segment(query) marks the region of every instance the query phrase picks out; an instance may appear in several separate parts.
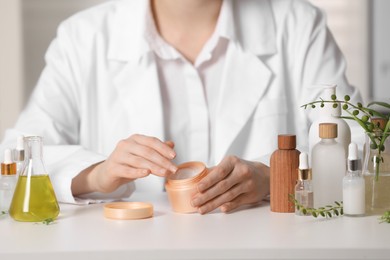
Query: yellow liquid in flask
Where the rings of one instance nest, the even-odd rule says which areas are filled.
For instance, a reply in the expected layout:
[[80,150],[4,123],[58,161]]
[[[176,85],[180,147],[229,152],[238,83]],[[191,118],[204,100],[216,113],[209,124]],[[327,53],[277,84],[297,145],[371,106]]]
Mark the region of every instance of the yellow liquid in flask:
[[53,219],[57,217],[60,211],[50,179],[48,175],[37,175],[35,176],[19,176],[19,178],[15,190],[9,213],[12,218],[18,221],[31,222],[39,222],[51,218]]

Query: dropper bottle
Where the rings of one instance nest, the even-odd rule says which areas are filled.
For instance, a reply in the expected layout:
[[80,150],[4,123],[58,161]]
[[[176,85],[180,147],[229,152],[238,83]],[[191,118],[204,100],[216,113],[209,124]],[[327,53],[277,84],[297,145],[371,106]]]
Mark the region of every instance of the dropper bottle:
[[14,150],[14,160],[17,166],[17,175],[20,175],[23,165],[25,157],[24,140],[24,136],[22,135],[17,137],[16,147]]
[[[309,167],[308,160],[308,153],[302,152],[299,156],[299,160],[298,179],[297,183],[295,187],[295,198],[299,204],[306,208],[313,208],[313,195],[312,176],[312,172]],[[305,215],[302,211],[296,209],[295,213],[298,215]],[[306,214],[307,216],[311,214]]]
[[2,175],[0,179],[0,211],[8,211],[12,200],[17,180],[16,169],[16,165],[17,164],[12,161],[12,153],[10,149],[6,149],[4,153],[4,160],[2,164],[1,162],[1,175]]
[[348,165],[348,169],[344,178],[343,179],[343,210],[345,216],[363,216],[365,213],[365,182],[361,172],[361,162],[358,156],[358,149],[356,143],[351,143],[349,146],[349,151],[347,163]]

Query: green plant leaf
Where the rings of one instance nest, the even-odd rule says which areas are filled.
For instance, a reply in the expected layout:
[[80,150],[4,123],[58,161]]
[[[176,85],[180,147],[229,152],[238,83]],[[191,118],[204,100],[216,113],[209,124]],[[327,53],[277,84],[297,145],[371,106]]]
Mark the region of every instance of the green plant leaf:
[[370,114],[371,115],[375,115],[375,116],[387,119],[388,117],[385,115],[375,110],[368,108],[363,107],[360,109]]
[[46,225],[50,225],[54,223],[54,219],[52,218],[48,218],[42,221],[42,223]]
[[387,211],[379,218],[380,222],[381,223],[390,223],[390,211]]
[[374,105],[377,105],[390,109],[390,105],[389,103],[374,101],[372,102],[371,102],[366,106],[369,107],[370,107]]

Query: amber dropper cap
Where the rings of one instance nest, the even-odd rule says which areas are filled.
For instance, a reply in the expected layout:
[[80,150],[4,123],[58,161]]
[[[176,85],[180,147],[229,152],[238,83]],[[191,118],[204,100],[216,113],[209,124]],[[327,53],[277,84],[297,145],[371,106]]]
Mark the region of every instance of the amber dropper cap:
[[12,153],[10,149],[6,149],[4,153],[4,161],[5,162],[1,163],[1,174],[4,175],[16,175],[17,170],[16,163],[12,161]]
[[319,128],[319,137],[323,139],[326,139],[337,138],[337,130],[338,132],[337,124],[333,123],[320,123]]
[[294,150],[296,147],[296,136],[294,135],[289,135],[285,134],[287,135],[278,135],[278,148],[281,150]]

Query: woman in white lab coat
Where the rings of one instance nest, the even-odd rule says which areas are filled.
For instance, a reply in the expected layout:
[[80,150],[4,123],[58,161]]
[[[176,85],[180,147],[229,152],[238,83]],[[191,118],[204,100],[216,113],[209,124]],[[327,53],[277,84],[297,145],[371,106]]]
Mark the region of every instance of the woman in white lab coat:
[[344,75],[345,65],[342,56],[326,26],[325,18],[319,10],[305,2],[293,0],[255,1],[164,0],[154,1],[140,0],[136,1],[112,1],[77,14],[61,24],[56,37],[46,54],[46,66],[28,105],[20,116],[15,127],[7,132],[2,148],[14,140],[19,133],[44,136],[46,161],[57,196],[60,201],[74,203],[129,196],[137,183],[137,190],[162,190],[163,177],[176,171],[178,163],[195,160],[204,161],[213,170],[198,185],[199,192],[191,202],[202,214],[218,208],[227,213],[241,205],[257,203],[269,194],[269,179],[268,156],[276,147],[277,135],[283,133],[296,134],[300,146],[306,146],[309,120],[301,105],[318,97],[320,90],[310,86],[320,83],[337,84],[340,96],[348,92],[354,99],[358,93],[348,85]]

